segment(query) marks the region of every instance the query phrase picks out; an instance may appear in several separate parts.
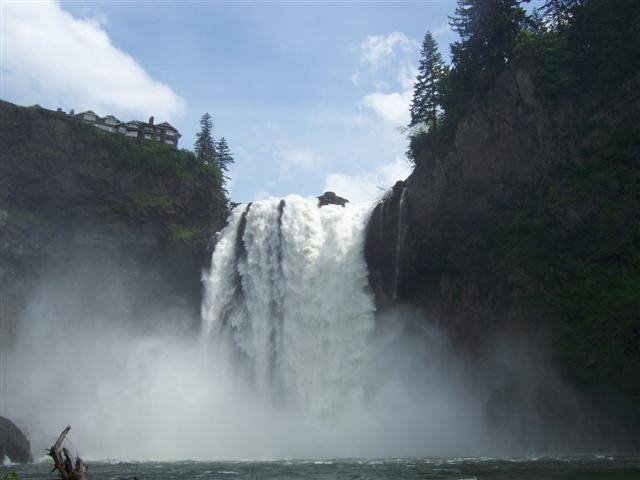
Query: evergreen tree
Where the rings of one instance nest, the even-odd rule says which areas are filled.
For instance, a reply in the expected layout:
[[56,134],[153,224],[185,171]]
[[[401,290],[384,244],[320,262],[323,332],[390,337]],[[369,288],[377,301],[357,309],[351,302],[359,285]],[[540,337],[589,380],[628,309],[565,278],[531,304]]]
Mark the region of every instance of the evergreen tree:
[[228,171],[230,165],[234,163],[234,159],[232,155],[231,151],[224,136],[216,143],[216,160],[217,164],[221,170],[225,172]]
[[411,116],[409,127],[415,126],[421,123],[425,124],[429,130],[435,130],[437,123],[438,107],[440,106],[442,82],[446,69],[436,41],[431,33],[427,32],[424,38],[420,55],[419,73],[416,80],[410,112]]
[[454,31],[459,34],[461,40],[451,44],[452,61],[455,67],[457,76],[464,80],[465,88],[469,89],[477,86],[481,89],[498,73],[511,58],[516,38],[522,27],[525,17],[525,12],[520,6],[518,0],[459,0],[454,16],[450,18],[450,24]]
[[570,23],[574,13],[575,8],[579,5],[579,0],[546,0],[541,7],[541,10],[543,17],[554,31],[559,31],[565,29]]
[[577,0],[570,5],[569,24],[564,29],[570,47],[576,54],[575,68],[579,77],[585,84],[595,81],[603,85],[607,84],[614,85],[626,78],[633,78],[640,69],[640,2],[636,0],[617,1],[605,0]]
[[531,14],[525,18],[525,22],[524,31],[536,35],[538,35],[546,33],[547,29],[546,29],[544,13],[538,8],[534,8]]
[[196,134],[196,141],[194,147],[196,157],[201,163],[208,164],[217,164],[217,158],[216,146],[214,141],[212,132],[213,130],[213,124],[211,115],[209,113],[205,113],[200,119],[201,131]]

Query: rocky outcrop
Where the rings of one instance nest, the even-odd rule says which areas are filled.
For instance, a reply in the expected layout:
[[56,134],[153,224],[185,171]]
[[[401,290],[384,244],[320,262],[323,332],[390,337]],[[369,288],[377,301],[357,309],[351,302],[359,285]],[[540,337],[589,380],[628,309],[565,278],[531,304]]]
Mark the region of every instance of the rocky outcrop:
[[317,197],[318,201],[318,206],[320,207],[328,205],[338,205],[343,207],[350,201],[345,198],[338,196],[335,192],[327,191],[321,195]]
[[14,463],[28,463],[33,461],[29,442],[21,430],[12,422],[8,419],[0,416],[0,459],[7,457]]
[[[2,340],[9,341],[30,295],[38,285],[63,276],[92,276],[93,289],[79,279],[76,288],[89,290],[98,297],[118,286],[125,294],[128,313],[131,317],[149,316],[151,309],[181,308],[197,312],[199,307],[200,273],[207,244],[213,232],[223,224],[227,214],[226,198],[220,187],[219,172],[198,163],[190,153],[107,133],[61,114],[35,107],[26,108],[0,102],[0,270]],[[100,298],[94,298],[93,304],[100,305]]]
[[[640,320],[633,258],[637,258],[640,239],[634,225],[638,225],[640,168],[637,158],[640,147],[640,77],[610,92],[584,92],[580,95],[546,99],[537,92],[535,82],[525,67],[503,72],[484,98],[472,101],[449,140],[424,144],[416,157],[414,171],[406,181],[406,188],[397,187],[377,206],[369,224],[366,253],[372,282],[380,306],[407,303],[418,307],[447,331],[456,346],[482,364],[496,346],[496,339],[529,339],[545,360],[549,360],[581,395],[612,424],[617,415],[619,425],[640,420],[640,351],[638,347]],[[549,412],[555,393],[548,388],[531,394],[547,400],[529,407]],[[515,385],[502,385],[494,398],[506,399],[504,392],[518,392]],[[640,445],[640,431],[631,429],[631,444]],[[554,415],[570,423],[564,409]],[[406,204],[400,209],[400,190]]]
[[401,261],[403,257],[406,239],[407,222],[406,182],[398,181],[379,203],[374,208],[368,221],[365,239],[365,247],[364,251],[369,273],[369,282],[374,292],[378,306],[383,308],[390,305],[399,300],[399,295],[403,287],[403,277],[406,269],[401,269]]
[[452,144],[422,153],[414,172],[407,180],[407,201],[410,206],[406,253],[401,262],[405,280],[401,289],[401,298],[416,301],[444,320],[453,336],[466,348],[477,349],[494,329],[501,329],[506,322],[525,320],[526,312],[520,309],[520,302],[512,300],[513,279],[503,278],[491,256],[491,234],[501,216],[530,201],[537,194],[555,156],[569,157],[576,149],[577,136],[572,120],[572,105],[567,103],[550,111],[535,94],[533,82],[525,71],[508,71],[500,77],[483,102],[475,102],[459,124]]

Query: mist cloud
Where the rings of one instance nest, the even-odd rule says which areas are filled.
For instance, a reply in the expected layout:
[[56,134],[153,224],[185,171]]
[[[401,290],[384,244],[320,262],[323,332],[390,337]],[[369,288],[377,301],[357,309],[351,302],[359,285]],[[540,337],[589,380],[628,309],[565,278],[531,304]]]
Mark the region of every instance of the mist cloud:
[[7,99],[22,104],[40,103],[47,106],[59,106],[78,111],[91,109],[102,115],[109,113],[118,115],[145,116],[152,114],[164,119],[170,119],[180,115],[185,111],[185,101],[168,86],[152,78],[135,59],[112,44],[108,35],[97,20],[78,19],[62,9],[58,2],[3,2],[2,49],[3,96]]

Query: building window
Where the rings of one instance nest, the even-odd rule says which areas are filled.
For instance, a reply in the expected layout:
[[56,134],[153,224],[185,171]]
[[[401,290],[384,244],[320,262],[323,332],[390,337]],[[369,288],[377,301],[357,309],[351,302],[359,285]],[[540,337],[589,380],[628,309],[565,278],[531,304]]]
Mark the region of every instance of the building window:
[[132,137],[136,137],[138,136],[138,132],[134,131],[130,131],[126,133],[126,135]]
[[96,120],[96,116],[89,114],[84,114],[83,117],[83,119],[87,120],[92,121]]
[[166,130],[165,133],[165,135],[173,137],[174,135],[175,137],[175,133],[174,132],[170,130]]

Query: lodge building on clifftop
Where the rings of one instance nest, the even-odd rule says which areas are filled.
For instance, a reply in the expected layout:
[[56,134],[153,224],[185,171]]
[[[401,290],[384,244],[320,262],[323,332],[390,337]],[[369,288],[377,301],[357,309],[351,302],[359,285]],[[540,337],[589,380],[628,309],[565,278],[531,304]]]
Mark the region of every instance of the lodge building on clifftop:
[[[94,112],[90,110],[75,114],[72,109],[68,114],[77,119],[90,124],[105,131],[113,133],[119,133],[140,140],[148,140],[153,141],[176,148],[181,135],[177,129],[167,122],[163,122],[155,125],[153,116],[146,122],[135,120],[124,122],[112,115],[101,117]],[[60,108],[57,112],[64,113]]]

